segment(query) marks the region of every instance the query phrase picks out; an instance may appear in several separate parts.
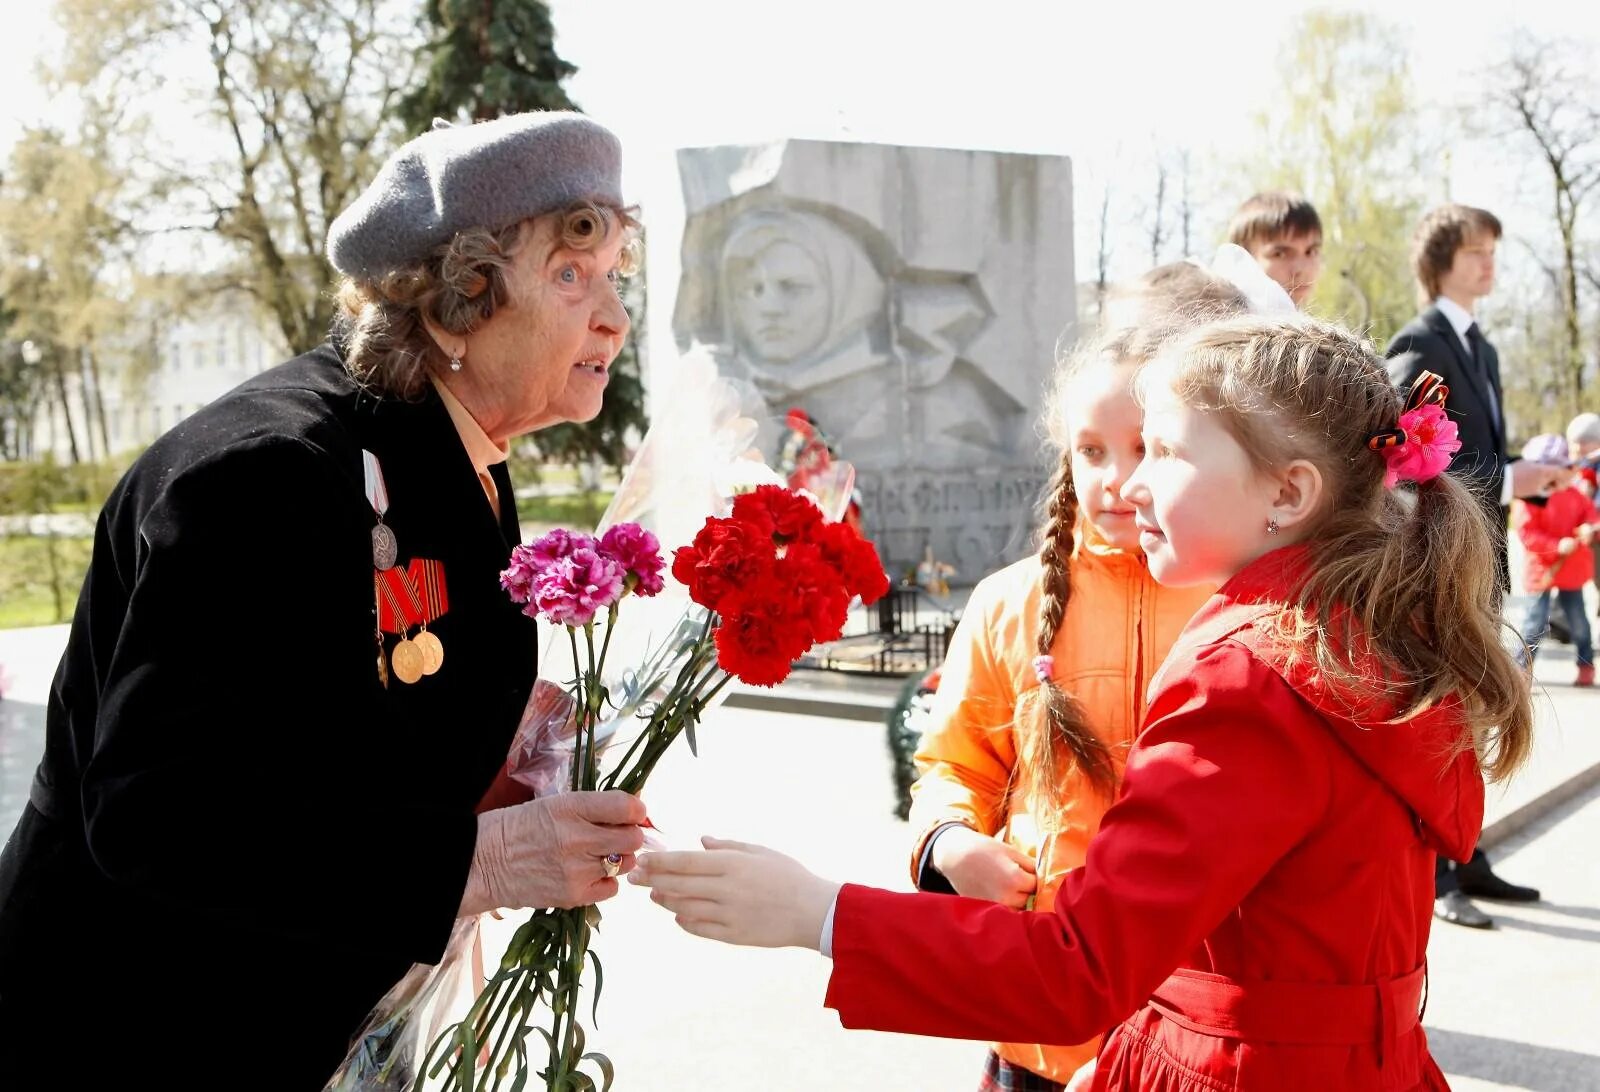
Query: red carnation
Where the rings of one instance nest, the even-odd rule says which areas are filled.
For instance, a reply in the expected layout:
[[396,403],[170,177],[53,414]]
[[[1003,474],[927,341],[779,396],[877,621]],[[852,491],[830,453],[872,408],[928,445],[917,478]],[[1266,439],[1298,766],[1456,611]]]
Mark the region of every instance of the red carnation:
[[770,598],[754,604],[749,612],[722,617],[715,634],[718,665],[747,684],[761,686],[774,686],[788,677],[794,660],[809,650],[811,640],[804,618],[790,613],[780,599]]
[[839,571],[849,594],[860,597],[866,605],[875,602],[889,591],[889,581],[874,546],[844,523],[832,523],[822,526],[813,538],[825,561]]
[[708,518],[691,545],[675,550],[672,571],[674,578],[686,586],[693,601],[722,614],[735,613],[770,577],[774,556],[772,541],[767,532],[735,519]]
[[850,595],[843,582],[842,574],[826,562],[819,547],[809,543],[795,543],[787,547],[785,554],[775,565],[775,579],[788,597],[788,609],[790,613],[805,620],[811,633],[813,643],[836,640],[840,637],[847,619]]
[[732,515],[733,519],[762,527],[780,543],[808,540],[823,523],[822,513],[815,503],[795,490],[769,484],[734,499]]

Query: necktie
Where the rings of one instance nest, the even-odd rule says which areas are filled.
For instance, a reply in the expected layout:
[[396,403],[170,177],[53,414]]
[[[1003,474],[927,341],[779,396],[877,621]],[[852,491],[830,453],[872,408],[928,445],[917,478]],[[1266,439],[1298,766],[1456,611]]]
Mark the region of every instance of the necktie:
[[1468,328],[1466,336],[1478,378],[1482,381],[1488,400],[1493,425],[1498,428],[1500,424],[1500,408],[1495,393],[1492,379],[1487,370],[1484,347],[1484,340],[1478,325],[1474,322]]

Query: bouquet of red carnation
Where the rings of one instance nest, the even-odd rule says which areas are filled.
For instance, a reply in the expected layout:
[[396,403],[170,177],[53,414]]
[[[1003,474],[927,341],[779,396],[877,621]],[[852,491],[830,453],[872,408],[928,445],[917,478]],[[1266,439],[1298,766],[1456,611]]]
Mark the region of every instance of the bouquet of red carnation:
[[794,662],[816,644],[840,638],[852,598],[871,604],[888,592],[888,580],[874,547],[846,524],[825,522],[816,504],[795,490],[767,484],[734,499],[731,517],[709,519],[690,545],[676,550],[671,574],[688,588],[691,599],[721,616],[714,633],[718,664],[750,685],[772,686],[786,679]]
[[[708,519],[691,544],[676,551],[672,571],[693,604],[664,642],[622,675],[608,675],[606,665],[622,604],[629,596],[650,597],[664,589],[656,537],[634,524],[618,524],[599,539],[558,529],[514,550],[501,584],[526,613],[566,630],[575,674],[555,730],[546,716],[524,726],[512,748],[528,775],[548,787],[557,768],[570,790],[619,789],[638,794],[666,750],[681,733],[695,750],[694,727],[733,677],[754,685],[775,686],[814,644],[839,638],[852,600],[874,603],[890,586],[874,547],[846,525],[828,522],[805,493],[765,484],[734,499],[730,517]],[[600,1071],[605,1089],[613,1082],[612,1064],[603,1054],[586,1051],[579,1004],[584,968],[593,962],[597,1006],[602,968],[590,945],[600,911],[593,907],[537,911],[517,930],[501,962],[465,1016],[424,1047],[406,1022],[418,1005],[393,1006],[366,1050],[354,1052],[333,1087],[341,1090],[422,1089],[427,1082],[462,1092],[525,1086],[533,1072],[551,1092],[595,1088],[595,1080],[579,1068],[586,1062]],[[532,1070],[529,1034],[537,1029],[546,1064]],[[624,747],[622,723],[638,727]],[[602,762],[608,751],[625,751],[616,763]],[[548,1028],[533,1023],[541,1010],[548,1010]]]

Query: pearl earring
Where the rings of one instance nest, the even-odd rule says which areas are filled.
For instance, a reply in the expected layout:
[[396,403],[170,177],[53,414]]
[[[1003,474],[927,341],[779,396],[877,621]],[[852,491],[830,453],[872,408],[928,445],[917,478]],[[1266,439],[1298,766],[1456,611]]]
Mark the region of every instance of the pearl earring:
[[1267,531],[1269,535],[1277,535],[1280,529],[1279,525],[1275,519],[1269,518],[1267,525]]
[[452,354],[449,364],[451,372],[460,372],[462,369],[462,362],[457,355]]

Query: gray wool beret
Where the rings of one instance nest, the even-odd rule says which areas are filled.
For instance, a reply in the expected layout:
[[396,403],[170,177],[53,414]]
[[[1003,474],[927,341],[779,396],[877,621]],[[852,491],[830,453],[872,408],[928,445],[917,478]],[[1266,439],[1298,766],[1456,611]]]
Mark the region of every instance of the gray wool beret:
[[434,129],[410,140],[387,160],[372,183],[331,225],[326,250],[332,266],[345,275],[370,279],[419,262],[462,230],[479,227],[493,230],[585,200],[621,208],[620,144],[611,132],[585,116],[570,112],[529,112],[464,126],[436,120]]

